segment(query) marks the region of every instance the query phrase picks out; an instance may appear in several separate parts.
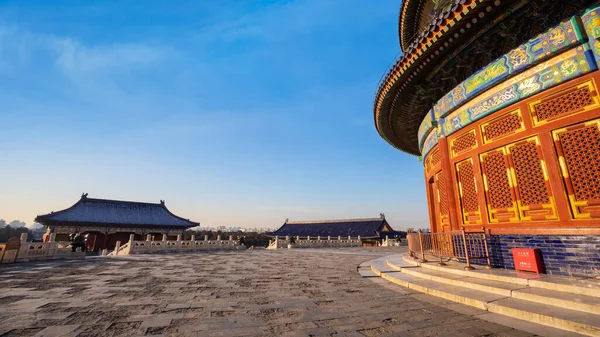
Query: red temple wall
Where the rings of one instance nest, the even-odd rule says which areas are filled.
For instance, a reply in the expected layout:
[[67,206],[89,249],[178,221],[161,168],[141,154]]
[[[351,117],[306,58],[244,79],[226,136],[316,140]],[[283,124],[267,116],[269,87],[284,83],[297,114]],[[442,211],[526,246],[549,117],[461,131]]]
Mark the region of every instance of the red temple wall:
[[439,142],[427,155],[424,161],[425,178],[432,231],[436,232],[484,226],[493,233],[542,234],[600,234],[600,97],[596,86],[600,81],[600,72],[596,71],[507,107],[462,129],[446,138],[441,138]]

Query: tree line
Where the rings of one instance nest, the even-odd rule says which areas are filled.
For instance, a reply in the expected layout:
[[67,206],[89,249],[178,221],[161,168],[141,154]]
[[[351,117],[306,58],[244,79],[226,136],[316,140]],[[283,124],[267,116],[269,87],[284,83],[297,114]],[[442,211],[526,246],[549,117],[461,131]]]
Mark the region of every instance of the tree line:
[[33,238],[33,234],[28,228],[24,227],[20,227],[14,228],[8,225],[4,227],[0,228],[0,243],[6,243],[10,238],[15,237],[19,238],[20,237],[22,233],[28,233],[28,241],[31,241]]

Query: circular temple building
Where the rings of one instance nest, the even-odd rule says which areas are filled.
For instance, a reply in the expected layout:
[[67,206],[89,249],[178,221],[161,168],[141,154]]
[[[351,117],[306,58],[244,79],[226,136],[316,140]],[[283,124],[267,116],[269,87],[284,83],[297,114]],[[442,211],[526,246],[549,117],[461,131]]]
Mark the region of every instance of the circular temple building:
[[374,102],[375,125],[381,137],[395,148],[422,158],[432,233],[460,230],[473,231],[485,228],[493,265],[513,269],[512,248],[539,248],[546,273],[598,277],[600,272],[600,97],[598,92],[600,49],[600,4],[596,0],[403,0],[399,15],[399,42],[402,54],[381,81]]

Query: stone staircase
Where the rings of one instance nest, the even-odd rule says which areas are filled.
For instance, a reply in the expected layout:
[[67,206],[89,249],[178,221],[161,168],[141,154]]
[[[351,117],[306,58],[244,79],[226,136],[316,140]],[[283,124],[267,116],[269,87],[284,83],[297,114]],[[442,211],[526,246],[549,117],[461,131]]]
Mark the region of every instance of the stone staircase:
[[420,263],[405,255],[392,255],[362,263],[358,272],[365,277],[380,277],[395,284],[437,297],[475,307],[488,312],[499,314],[586,336],[600,336],[600,281],[565,277],[517,272],[501,269],[487,270],[482,266],[473,271],[464,271],[464,264],[449,261],[446,266],[440,266],[435,262]]

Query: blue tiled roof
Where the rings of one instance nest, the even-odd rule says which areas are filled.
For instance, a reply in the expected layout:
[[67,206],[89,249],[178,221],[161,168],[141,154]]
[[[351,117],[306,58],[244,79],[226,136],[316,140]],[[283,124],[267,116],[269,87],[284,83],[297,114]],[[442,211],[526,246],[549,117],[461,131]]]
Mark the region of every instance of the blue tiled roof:
[[78,202],[69,208],[59,211],[36,217],[35,221],[47,225],[58,225],[83,224],[110,226],[134,226],[167,227],[186,228],[198,226],[200,224],[177,216],[170,212],[166,207],[162,200],[160,204],[124,201],[87,198],[87,194],[84,194]]
[[[336,220],[331,220],[296,222],[286,221],[283,226],[278,229],[274,232],[270,233],[270,236],[297,236],[304,237],[308,236],[315,237],[319,236],[324,237],[330,236],[333,237],[347,237],[349,236],[354,237],[361,236],[361,238],[378,238],[388,233],[390,233],[390,237],[394,233],[384,217],[379,218],[358,219]],[[381,232],[385,225],[391,232]]]

